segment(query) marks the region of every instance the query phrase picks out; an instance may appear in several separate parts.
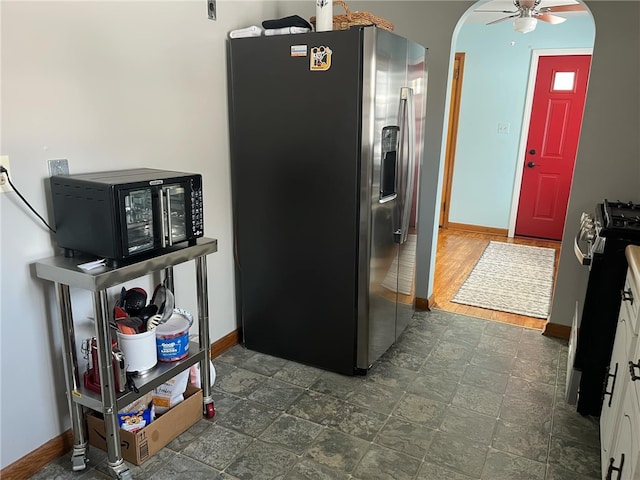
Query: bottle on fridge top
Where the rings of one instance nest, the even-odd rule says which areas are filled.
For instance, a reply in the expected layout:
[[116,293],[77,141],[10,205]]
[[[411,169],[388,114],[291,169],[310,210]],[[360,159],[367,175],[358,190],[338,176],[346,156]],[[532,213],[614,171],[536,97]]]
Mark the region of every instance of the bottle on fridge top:
[[316,0],[316,31],[320,32],[325,31],[329,31],[333,30],[333,0]]

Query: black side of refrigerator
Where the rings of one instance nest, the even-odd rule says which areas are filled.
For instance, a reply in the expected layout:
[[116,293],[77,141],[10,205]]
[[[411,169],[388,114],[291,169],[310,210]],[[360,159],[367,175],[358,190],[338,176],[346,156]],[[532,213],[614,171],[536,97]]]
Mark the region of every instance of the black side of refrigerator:
[[[346,374],[354,374],[356,359],[358,250],[361,123],[361,29],[347,31],[229,40],[231,161],[238,306],[244,344],[249,349]],[[325,70],[312,70],[312,55],[317,52],[330,53],[330,67]]]

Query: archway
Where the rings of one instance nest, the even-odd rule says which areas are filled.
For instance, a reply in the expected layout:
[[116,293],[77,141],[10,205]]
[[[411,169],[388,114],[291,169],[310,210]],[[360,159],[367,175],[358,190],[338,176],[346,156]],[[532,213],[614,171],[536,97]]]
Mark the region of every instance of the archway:
[[[458,121],[458,136],[455,142],[455,159],[447,159],[444,146],[441,155],[441,172],[445,171],[446,160],[452,161],[450,196],[448,200],[449,223],[462,229],[505,237],[513,236],[515,198],[519,196],[520,180],[524,163],[522,153],[525,147],[523,138],[528,122],[526,115],[530,113],[529,82],[534,55],[550,51],[561,52],[577,51],[584,52],[594,46],[595,28],[590,12],[580,3],[570,0],[562,3],[574,5],[568,8],[581,10],[558,12],[566,21],[552,25],[538,20],[535,30],[524,34],[514,30],[513,19],[495,22],[499,18],[510,17],[502,10],[514,10],[513,2],[501,0],[482,1],[472,6],[460,20],[454,32],[450,60],[452,66],[456,53],[465,52],[465,67]],[[436,255],[434,284],[438,282],[438,266],[441,261]],[[442,146],[451,145],[448,133],[444,132]],[[541,0],[540,8],[561,2]],[[438,289],[434,286],[435,307],[439,307]],[[451,105],[452,90],[448,89],[446,104]],[[445,126],[452,112],[447,108],[445,115]],[[451,67],[448,85],[453,85]],[[443,177],[439,187],[443,188]]]

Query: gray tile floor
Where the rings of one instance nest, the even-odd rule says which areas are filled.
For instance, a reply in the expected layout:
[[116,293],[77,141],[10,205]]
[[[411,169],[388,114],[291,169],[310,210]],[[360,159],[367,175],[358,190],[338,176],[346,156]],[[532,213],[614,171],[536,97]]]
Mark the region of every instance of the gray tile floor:
[[[467,480],[571,480],[600,478],[599,436],[597,419],[582,416],[563,401],[567,351],[566,342],[544,337],[537,331],[439,311],[418,313],[399,341],[376,363],[365,377],[346,377],[255,352],[236,346],[214,360],[217,376],[214,391],[217,414],[213,420],[201,420],[140,467],[131,467],[135,479],[314,480],[380,480]],[[84,472],[71,473],[68,455],[51,463],[35,475],[33,479],[104,479],[106,454],[94,448],[90,450],[91,468]]]

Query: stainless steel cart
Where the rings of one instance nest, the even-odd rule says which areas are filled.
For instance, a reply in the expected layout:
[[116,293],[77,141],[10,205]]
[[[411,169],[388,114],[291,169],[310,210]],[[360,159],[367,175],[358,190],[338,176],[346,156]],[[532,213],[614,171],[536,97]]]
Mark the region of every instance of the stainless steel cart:
[[[66,389],[74,437],[74,445],[71,459],[73,471],[86,469],[87,438],[85,432],[84,406],[104,414],[109,469],[112,476],[119,479],[131,479],[131,473],[122,457],[117,411],[199,361],[203,394],[203,414],[210,418],[215,414],[210,383],[208,297],[206,256],[217,251],[217,239],[200,238],[194,246],[175,246],[167,253],[120,267],[103,267],[89,271],[81,270],[78,265],[93,259],[80,256],[71,258],[56,256],[35,262],[36,275],[40,278],[54,282],[62,331],[62,348]],[[199,342],[191,342],[188,357],[180,361],[169,363],[160,363],[147,375],[136,380],[137,392],[128,391],[116,393],[111,355],[111,338],[107,289],[154,272],[164,271],[169,288],[173,289],[173,266],[195,260],[199,337]],[[99,370],[101,381],[101,395],[86,389],[80,379],[76,351],[76,343],[71,305],[70,286],[91,291],[93,299]]]

